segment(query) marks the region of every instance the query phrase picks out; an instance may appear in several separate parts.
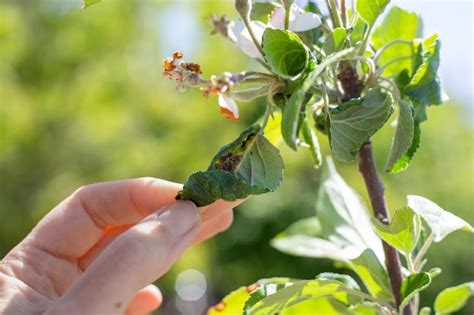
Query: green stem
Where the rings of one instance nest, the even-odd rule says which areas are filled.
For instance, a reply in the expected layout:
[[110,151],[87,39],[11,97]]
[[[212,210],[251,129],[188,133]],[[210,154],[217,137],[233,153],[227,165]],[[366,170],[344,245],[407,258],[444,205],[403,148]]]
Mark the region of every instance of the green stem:
[[428,250],[432,243],[434,238],[433,233],[431,233],[428,237],[418,253],[414,263],[414,267],[416,271],[419,271],[424,256]]
[[342,289],[341,287],[341,291],[354,295],[356,295],[364,299],[366,299],[376,303],[386,308],[392,313],[396,313],[396,312],[392,305],[383,300],[372,296],[364,292],[360,291],[353,290],[349,289]]
[[389,66],[394,63],[401,61],[401,60],[412,59],[412,56],[402,56],[393,59],[386,63],[377,70],[376,75],[377,76],[378,76]]
[[[263,58],[264,54],[264,53],[262,48],[254,33],[252,28],[251,28],[249,20],[246,18],[242,17],[244,24],[247,29],[252,40]],[[271,68],[265,63],[261,60],[260,59],[256,59],[258,62],[268,70],[271,72],[272,72]]]
[[373,28],[373,27],[372,23],[367,30],[360,47],[358,53],[359,55],[363,55],[366,49],[369,39],[371,33]]
[[341,17],[338,11],[337,5],[335,0],[326,0],[328,6],[331,13],[331,15],[333,23],[334,28],[341,27],[342,27],[342,22]]
[[285,8],[285,16],[284,29],[287,30],[289,29],[289,21],[291,8],[291,4],[289,3],[288,3]]
[[414,263],[412,258],[410,254],[411,253],[405,253],[406,258],[407,262],[407,266],[410,273],[414,273],[416,272]]
[[374,62],[377,62],[380,57],[386,49],[387,49],[393,45],[398,44],[403,44],[410,45],[412,48],[413,50],[413,41],[404,40],[400,39],[396,39],[398,40],[394,40],[387,43],[377,50],[377,52],[374,57]]

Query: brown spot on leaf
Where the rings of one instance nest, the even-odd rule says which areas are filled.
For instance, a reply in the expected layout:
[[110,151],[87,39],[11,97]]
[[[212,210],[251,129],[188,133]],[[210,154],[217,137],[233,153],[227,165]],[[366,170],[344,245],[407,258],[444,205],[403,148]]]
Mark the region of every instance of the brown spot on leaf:
[[242,158],[242,154],[232,153],[228,153],[219,159],[218,168],[225,171],[233,173],[235,172],[236,168],[240,162]]
[[121,308],[122,304],[121,302],[117,302],[115,305],[116,308],[119,309]]

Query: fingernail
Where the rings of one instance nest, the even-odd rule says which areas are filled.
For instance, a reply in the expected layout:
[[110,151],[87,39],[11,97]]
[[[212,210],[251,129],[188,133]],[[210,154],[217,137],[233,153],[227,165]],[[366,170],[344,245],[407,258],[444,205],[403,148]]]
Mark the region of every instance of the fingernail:
[[178,201],[174,203],[159,210],[157,214],[159,220],[161,224],[167,228],[171,234],[178,237],[188,233],[195,229],[199,227],[201,218],[199,211],[195,204],[189,201]]

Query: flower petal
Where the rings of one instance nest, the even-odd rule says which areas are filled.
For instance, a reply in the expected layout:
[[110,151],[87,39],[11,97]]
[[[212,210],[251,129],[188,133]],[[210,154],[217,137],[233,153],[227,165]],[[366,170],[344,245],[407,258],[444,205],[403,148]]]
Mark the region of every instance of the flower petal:
[[240,118],[238,109],[237,105],[233,99],[225,94],[220,93],[218,97],[219,106],[221,107],[221,113],[225,115],[227,119],[237,120]]
[[268,22],[268,25],[273,28],[278,29],[282,29],[284,28],[285,16],[285,10],[282,6],[278,6],[272,13],[270,18]]
[[[257,58],[262,57],[258,49],[252,39],[246,27],[239,35],[237,38],[237,46],[247,55],[252,58]],[[262,22],[258,21],[250,21],[250,26],[260,44],[266,26]]]
[[322,22],[320,18],[316,13],[306,12],[294,4],[293,4],[291,8],[291,15],[295,15],[293,19],[290,15],[290,21],[289,30],[296,32],[301,32],[313,29],[320,26]]

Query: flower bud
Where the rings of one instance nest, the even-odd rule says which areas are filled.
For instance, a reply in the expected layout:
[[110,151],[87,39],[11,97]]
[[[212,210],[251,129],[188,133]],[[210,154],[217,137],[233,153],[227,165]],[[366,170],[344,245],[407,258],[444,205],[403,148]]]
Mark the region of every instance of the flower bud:
[[237,11],[241,16],[243,19],[248,21],[250,19],[250,15],[252,7],[252,3],[251,0],[235,0],[235,7]]

